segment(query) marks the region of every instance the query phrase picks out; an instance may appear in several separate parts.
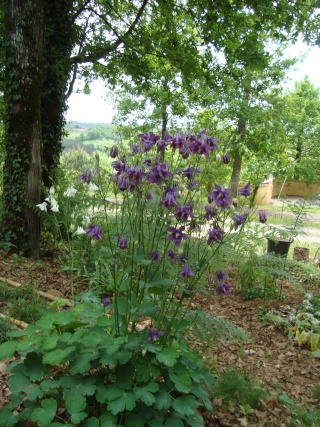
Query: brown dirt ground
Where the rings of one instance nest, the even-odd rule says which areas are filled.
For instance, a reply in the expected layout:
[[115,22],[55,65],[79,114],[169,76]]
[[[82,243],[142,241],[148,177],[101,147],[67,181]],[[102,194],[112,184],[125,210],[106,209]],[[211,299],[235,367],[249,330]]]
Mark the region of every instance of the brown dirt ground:
[[[207,358],[217,377],[231,367],[244,374],[251,376],[270,393],[270,399],[266,402],[262,402],[258,410],[246,417],[241,414],[236,406],[231,405],[227,408],[223,407],[221,400],[217,398],[214,404],[214,412],[204,414],[205,423],[206,427],[247,427],[289,427],[296,415],[279,404],[276,396],[286,392],[297,404],[306,405],[313,410],[320,410],[319,403],[314,399],[313,394],[314,387],[320,384],[320,359],[315,359],[307,348],[300,348],[293,342],[289,341],[283,330],[274,325],[262,323],[259,319],[257,313],[259,307],[277,308],[284,305],[292,307],[297,307],[303,299],[303,294],[284,282],[283,291],[287,299],[285,303],[274,301],[267,302],[262,300],[243,301],[241,297],[235,293],[230,297],[211,298],[202,294],[195,297],[194,303],[215,316],[227,319],[243,329],[249,336],[252,341],[243,343],[223,342],[216,346],[204,349],[200,344],[195,344],[199,351],[203,351]],[[37,262],[29,260],[9,258],[0,255],[0,277],[5,277],[25,285],[32,282],[36,288],[53,294],[57,296],[70,297],[70,279],[67,274],[62,271],[59,263],[50,259]],[[6,363],[0,361],[0,408],[8,402],[7,375],[5,371]]]

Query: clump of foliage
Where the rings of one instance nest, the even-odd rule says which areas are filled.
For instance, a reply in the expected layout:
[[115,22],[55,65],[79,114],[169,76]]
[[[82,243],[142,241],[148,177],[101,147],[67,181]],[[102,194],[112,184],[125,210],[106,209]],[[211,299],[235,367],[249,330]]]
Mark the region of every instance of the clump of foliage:
[[[113,173],[101,166],[97,155],[95,170],[86,170],[67,187],[60,185],[50,189],[48,197],[36,207],[44,222],[57,224],[55,237],[66,259],[66,268],[70,273],[72,290],[76,289],[75,274],[81,274],[87,277],[92,294],[83,295],[72,310],[45,315],[33,326],[28,326],[26,334],[10,333],[12,339],[0,346],[0,357],[7,357],[17,350],[24,359],[10,368],[11,404],[1,412],[6,426],[12,426],[21,419],[32,419],[41,427],[66,425],[151,426],[176,425],[201,427],[203,421],[196,408],[212,409],[208,391],[212,378],[199,355],[190,349],[186,336],[194,336],[208,343],[220,337],[247,339],[245,334],[229,322],[209,316],[196,307],[196,292],[209,293],[206,288],[208,272],[216,295],[230,295],[232,290],[226,270],[226,254],[239,244],[241,234],[249,220],[246,208],[250,202],[250,183],[240,190],[240,201],[235,208],[229,190],[216,183],[207,197],[207,204],[203,206],[204,193],[213,164],[211,154],[217,150],[216,140],[203,131],[198,135],[167,135],[162,139],[151,132],[139,135],[140,141],[127,152],[124,147],[113,147],[111,153]],[[66,409],[63,416],[58,415],[60,406]]]
[[292,411],[294,412],[294,416],[290,419],[290,427],[313,427],[319,425],[320,421],[320,415],[318,412],[312,411],[311,412],[309,408],[305,408],[298,405],[291,399],[289,397],[286,393],[284,393],[278,397],[280,403],[288,407]]
[[215,398],[222,398],[223,403],[226,404],[231,401],[237,404],[240,409],[245,407],[253,409],[258,409],[260,400],[266,400],[268,396],[267,392],[250,377],[241,374],[233,369],[229,369],[219,377],[215,382],[211,392],[214,399]]
[[6,303],[6,310],[9,316],[18,319],[27,323],[33,323],[40,318],[46,306],[45,300],[41,299],[34,288],[31,284],[26,286],[22,286],[18,288],[13,288],[4,283],[0,282],[0,300],[5,301]]

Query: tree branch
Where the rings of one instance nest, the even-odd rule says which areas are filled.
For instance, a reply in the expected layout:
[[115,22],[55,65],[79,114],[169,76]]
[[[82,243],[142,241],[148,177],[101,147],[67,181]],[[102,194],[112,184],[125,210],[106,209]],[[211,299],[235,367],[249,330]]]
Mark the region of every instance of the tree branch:
[[125,38],[132,34],[133,30],[137,25],[147,5],[150,0],[144,0],[134,20],[126,32],[123,36],[118,36],[118,39],[108,47],[102,47],[95,50],[85,55],[78,55],[71,58],[71,62],[75,64],[92,62],[97,61],[104,58],[107,54],[116,50],[119,46],[125,42]]

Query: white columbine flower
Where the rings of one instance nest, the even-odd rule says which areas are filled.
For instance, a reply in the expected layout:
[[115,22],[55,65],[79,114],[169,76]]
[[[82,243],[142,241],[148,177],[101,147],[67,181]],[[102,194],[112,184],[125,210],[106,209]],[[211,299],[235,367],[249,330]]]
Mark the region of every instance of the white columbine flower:
[[53,185],[51,188],[50,186],[49,193],[52,197],[53,196],[55,192]]
[[65,195],[68,197],[75,197],[75,193],[76,194],[78,190],[73,187],[70,187],[66,190]]
[[90,182],[88,186],[88,191],[90,192],[94,192],[100,189],[99,188],[96,184],[95,184],[91,182]]
[[74,234],[76,235],[85,234],[86,234],[86,231],[82,228],[84,227],[78,226],[77,229]]
[[86,226],[90,225],[91,221],[91,217],[86,215],[84,215],[85,223],[86,221]]
[[41,210],[47,212],[47,204],[48,203],[44,202],[40,204],[35,205]]
[[57,203],[52,203],[51,211],[54,212],[59,212],[59,207]]

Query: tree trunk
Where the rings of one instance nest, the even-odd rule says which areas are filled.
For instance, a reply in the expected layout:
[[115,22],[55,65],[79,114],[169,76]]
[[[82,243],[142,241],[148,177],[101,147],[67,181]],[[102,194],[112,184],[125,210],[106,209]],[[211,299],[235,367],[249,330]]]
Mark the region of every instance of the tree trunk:
[[62,149],[63,130],[65,122],[64,118],[64,114],[66,110],[66,102],[65,95],[67,88],[70,70],[70,57],[73,44],[72,38],[73,32],[71,9],[73,0],[44,0],[45,36],[45,58],[43,82],[41,120],[42,118],[42,140],[43,146],[42,161],[43,167],[42,176],[44,185],[49,188],[53,183],[55,179],[55,173],[59,160]]
[[[230,181],[231,196],[236,197],[237,195],[240,176],[241,172],[242,162],[242,157],[238,149],[236,148],[234,156],[234,159],[232,173]],[[244,121],[240,120],[239,119],[237,132],[240,137],[241,141],[244,137],[246,128],[246,124]]]
[[43,25],[43,0],[8,0],[7,5],[6,28],[8,46],[6,56],[4,89],[5,107],[5,148],[6,154],[4,166],[3,201],[3,214],[1,228],[1,238],[11,243],[13,251],[35,257],[39,257],[40,219],[35,206],[40,202],[41,167],[41,96],[44,42]]

